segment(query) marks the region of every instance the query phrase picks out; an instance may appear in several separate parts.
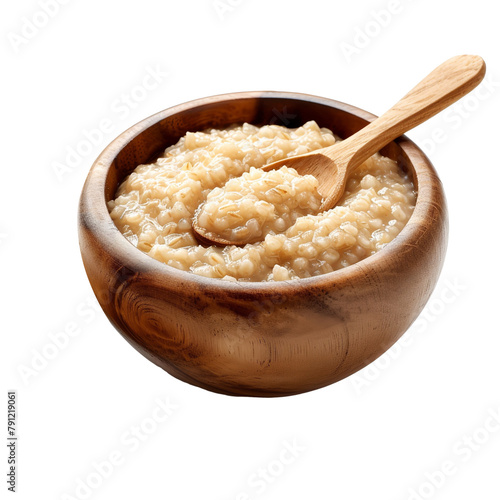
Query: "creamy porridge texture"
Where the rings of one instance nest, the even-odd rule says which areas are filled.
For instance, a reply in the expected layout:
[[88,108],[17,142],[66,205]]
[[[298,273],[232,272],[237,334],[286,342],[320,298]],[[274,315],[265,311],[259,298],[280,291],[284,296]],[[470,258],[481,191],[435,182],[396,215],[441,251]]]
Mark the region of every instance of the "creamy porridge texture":
[[311,175],[301,176],[295,170],[285,167],[269,172],[253,167],[240,177],[229,180],[223,188],[217,188],[210,192],[205,203],[201,205],[197,215],[198,224],[210,232],[232,243],[258,241],[262,240],[269,233],[281,233],[296,222],[299,217],[319,212],[322,199],[317,190],[319,181]]
[[[226,129],[189,133],[172,146],[153,164],[139,165],[118,188],[115,199],[108,204],[113,221],[126,238],[141,251],[168,265],[206,277],[245,281],[277,281],[302,278],[328,273],[355,263],[377,252],[398,235],[412,214],[416,196],[411,182],[394,161],[377,154],[361,165],[348,180],[346,191],[336,208],[317,214],[321,202],[316,178],[309,176],[299,176],[294,169],[283,167],[278,170],[263,172],[260,167],[281,159],[305,153],[334,144],[336,140],[331,131],[311,121],[296,129],[273,125],[259,127],[247,124]],[[233,241],[253,236],[263,240],[246,246],[204,247],[196,241],[191,228],[192,216],[205,201],[198,214],[199,224]]]

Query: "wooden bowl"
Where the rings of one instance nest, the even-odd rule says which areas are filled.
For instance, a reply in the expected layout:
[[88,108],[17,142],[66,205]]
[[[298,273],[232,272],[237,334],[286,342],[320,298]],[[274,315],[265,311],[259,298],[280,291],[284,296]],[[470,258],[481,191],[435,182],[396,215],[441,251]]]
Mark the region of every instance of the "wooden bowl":
[[79,234],[82,257],[88,277],[98,300],[111,323],[139,352],[172,375],[188,383],[219,393],[250,396],[279,396],[296,394],[322,387],[340,380],[367,365],[387,350],[409,327],[423,308],[436,284],[444,260],[447,238],[447,211],[441,183],[430,161],[414,143],[404,136],[382,150],[383,154],[395,160],[412,176],[418,191],[415,211],[400,235],[377,254],[347,268],[321,276],[286,282],[236,283],[201,277],[168,266],[144,254],[127,241],[112,222],[106,205],[123,179],[139,164],[151,161],[187,132],[245,122],[261,125],[272,123],[296,127],[312,119],[345,139],[375,118],[371,113],[337,101],[303,94],[272,92],[244,92],[200,99],[162,111],[142,121],[120,135],[102,153],[92,167],[82,191],[79,212]]

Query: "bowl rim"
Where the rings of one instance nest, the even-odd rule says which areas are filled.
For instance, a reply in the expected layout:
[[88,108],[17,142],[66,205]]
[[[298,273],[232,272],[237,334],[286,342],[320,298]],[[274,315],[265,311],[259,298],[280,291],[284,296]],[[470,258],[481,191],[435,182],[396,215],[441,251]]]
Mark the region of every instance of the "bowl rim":
[[[444,195],[440,181],[430,160],[416,144],[404,135],[393,141],[402,148],[413,167],[415,174],[414,180],[418,183],[415,207],[410,218],[398,236],[378,252],[344,268],[321,275],[293,280],[256,282],[246,281],[227,281],[222,279],[205,277],[170,266],[153,258],[140,250],[127,240],[115,225],[107,208],[105,189],[107,177],[112,164],[118,154],[125,146],[148,128],[169,117],[206,104],[221,103],[238,99],[261,99],[272,98],[298,100],[329,106],[372,122],[377,116],[362,109],[340,101],[304,93],[276,91],[245,91],[213,95],[189,101],[167,108],[144,119],[122,132],[105,147],[93,164],[87,176],[81,195],[79,207],[79,218],[82,226],[91,231],[96,239],[106,248],[113,248],[113,253],[120,263],[135,273],[146,272],[154,273],[159,280],[171,284],[175,282],[183,286],[215,290],[228,294],[267,294],[294,295],[301,291],[319,288],[330,288],[354,281],[361,276],[366,276],[367,269],[384,263],[391,255],[395,256],[409,245],[414,246],[414,241],[422,234],[421,220],[427,221],[433,206]],[[435,177],[439,184],[440,191],[426,183],[420,184],[419,177],[427,173]]]

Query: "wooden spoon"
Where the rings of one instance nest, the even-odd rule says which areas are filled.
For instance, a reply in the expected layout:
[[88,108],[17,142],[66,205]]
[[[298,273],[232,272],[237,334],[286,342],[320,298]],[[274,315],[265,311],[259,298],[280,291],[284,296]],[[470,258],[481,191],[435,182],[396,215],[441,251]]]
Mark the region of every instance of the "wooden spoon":
[[[481,56],[461,55],[449,59],[434,70],[398,102],[384,114],[347,139],[328,147],[305,154],[280,160],[263,167],[265,171],[277,169],[285,165],[295,169],[301,175],[312,175],[319,180],[319,193],[324,197],[319,212],[333,208],[343,195],[348,177],[355,169],[376,152],[407,131],[417,126],[444,109],[474,89],[484,77],[486,66]],[[202,244],[215,245],[243,245],[254,241],[233,242],[226,240],[198,225],[195,215],[192,225],[196,237]]]

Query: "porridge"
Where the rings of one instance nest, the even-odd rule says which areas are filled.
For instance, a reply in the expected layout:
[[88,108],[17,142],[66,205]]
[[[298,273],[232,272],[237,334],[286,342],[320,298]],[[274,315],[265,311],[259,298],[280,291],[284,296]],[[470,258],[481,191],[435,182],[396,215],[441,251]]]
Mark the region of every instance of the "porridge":
[[[114,223],[126,238],[141,251],[168,265],[202,276],[235,281],[279,281],[309,277],[331,272],[358,262],[380,250],[398,235],[412,214],[416,197],[413,183],[398,167],[394,161],[375,153],[349,177],[344,195],[333,209],[317,214],[322,201],[317,189],[319,184],[313,176],[299,176],[294,169],[285,167],[265,173],[260,167],[281,159],[302,154],[334,144],[337,140],[331,131],[311,121],[296,129],[273,125],[259,127],[247,124],[226,129],[189,133],[167,149],[155,163],[138,166],[118,188],[115,199],[107,204]],[[235,243],[251,238],[259,241],[242,246],[206,247],[198,243],[191,228],[192,219],[196,213],[200,225]]]
[[269,172],[253,167],[240,177],[231,179],[221,188],[216,188],[208,194],[206,202],[201,205],[197,213],[198,225],[221,238],[233,243],[262,240],[269,233],[281,233],[294,224],[299,217],[319,212],[322,200],[317,190],[318,180],[311,175],[301,176],[295,170],[284,167]]

